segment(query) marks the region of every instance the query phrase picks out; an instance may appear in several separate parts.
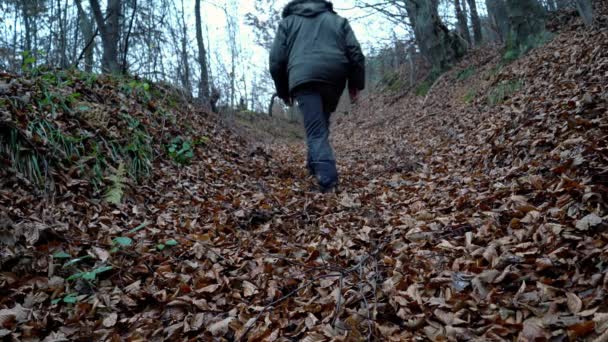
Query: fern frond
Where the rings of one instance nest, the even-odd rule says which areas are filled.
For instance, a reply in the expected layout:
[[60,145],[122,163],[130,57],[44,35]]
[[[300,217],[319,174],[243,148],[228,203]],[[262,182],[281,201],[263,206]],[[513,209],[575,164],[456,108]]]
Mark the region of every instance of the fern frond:
[[127,181],[125,168],[124,163],[121,162],[113,175],[108,178],[112,183],[105,193],[104,199],[109,203],[117,205],[121,204],[124,193],[124,186]]

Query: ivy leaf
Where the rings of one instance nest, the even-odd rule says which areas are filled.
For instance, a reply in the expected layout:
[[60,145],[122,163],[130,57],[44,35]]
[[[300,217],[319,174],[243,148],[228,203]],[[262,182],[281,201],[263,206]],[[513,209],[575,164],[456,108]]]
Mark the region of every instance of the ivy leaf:
[[75,280],[81,278],[82,278],[85,273],[86,272],[79,272],[74,274],[73,274],[67,278],[68,281]]
[[65,252],[61,251],[53,254],[53,257],[56,259],[67,259],[71,258],[71,255],[70,255]]
[[178,242],[174,239],[169,239],[171,240],[167,240],[165,243],[166,246],[174,246],[178,245]]
[[80,261],[92,258],[92,256],[88,255],[85,256],[73,259],[67,262],[63,267],[67,267],[73,265],[74,265],[80,262]]
[[77,303],[78,301],[78,294],[74,293],[73,293],[64,297],[63,300],[64,303],[73,304]]
[[129,231],[128,233],[132,234],[135,233],[144,228],[150,224],[150,222],[144,222],[135,228]]
[[127,246],[131,246],[133,242],[133,241],[131,238],[127,237],[117,237],[113,239],[113,241],[114,243],[120,246],[126,247]]
[[165,245],[161,243],[162,244],[158,244],[157,243],[156,248],[160,251],[164,250],[166,246]]

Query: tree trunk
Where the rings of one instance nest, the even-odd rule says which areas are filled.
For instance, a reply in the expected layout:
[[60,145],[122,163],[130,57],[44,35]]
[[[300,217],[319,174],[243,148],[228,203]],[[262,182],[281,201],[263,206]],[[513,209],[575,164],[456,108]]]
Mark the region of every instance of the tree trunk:
[[120,73],[120,68],[118,60],[118,47],[120,32],[121,0],[108,0],[105,20],[100,8],[99,0],[90,0],[91,7],[101,35],[103,48],[102,63],[102,71],[110,73]]
[[460,0],[455,0],[454,3],[457,21],[457,26],[459,34],[470,44],[472,43],[470,33],[468,27],[468,22],[466,14],[463,10],[461,5]]
[[30,6],[27,1],[23,1],[21,7],[22,5],[22,12],[24,24],[25,32],[25,41],[24,50],[28,52],[28,53],[32,53],[32,30],[31,13]]
[[506,5],[505,0],[486,0],[486,6],[488,10],[488,15],[493,27],[496,31],[500,37],[502,42],[506,42],[509,34],[510,28],[507,6]]
[[91,19],[83,9],[82,4],[82,0],[75,0],[76,6],[77,6],[79,23],[83,35],[85,47],[84,54],[84,59],[85,63],[84,70],[87,72],[92,72],[94,59],[94,53],[95,45],[94,38],[93,23]]
[[275,101],[278,96],[276,93],[274,93],[271,98],[271,100],[268,109],[268,116],[271,117],[272,117]]
[[589,27],[593,26],[593,8],[591,0],[576,0],[576,6],[579,13],[583,19],[584,24]]
[[62,69],[67,67],[67,33],[67,8],[63,9],[61,4],[61,0],[57,0],[58,15],[59,33],[59,64]]
[[569,0],[555,0],[555,5],[558,10],[561,9],[567,8],[569,3]]
[[481,20],[480,19],[477,8],[476,0],[467,0],[467,1],[469,5],[469,9],[471,14],[471,18],[473,29],[475,43],[476,45],[480,45],[483,41],[482,30]]
[[207,68],[206,51],[203,39],[202,30],[202,23],[200,9],[200,4],[201,0],[195,0],[196,36],[198,48],[198,62],[200,66],[200,71],[201,71],[198,90],[199,101],[204,105],[208,105],[209,101],[209,77]]
[[523,53],[532,48],[539,45],[540,36],[545,30],[545,9],[535,0],[507,0],[507,4],[508,16],[511,30],[508,44],[513,48],[517,48],[519,53]]
[[438,0],[407,0],[406,5],[407,13],[414,30],[416,41],[422,53],[431,63],[436,70],[443,70],[447,68],[455,61],[464,55],[466,51],[466,46],[462,39],[451,33],[441,20],[438,13]]
[[187,39],[187,28],[184,16],[185,14],[184,4],[183,0],[181,1],[182,9],[181,17],[182,23],[182,27],[181,50],[181,62],[183,67],[182,80],[182,85],[186,92],[191,96],[192,94],[192,85],[190,81],[190,66],[189,64],[187,46],[188,48]]
[[127,74],[128,70],[128,57],[130,38],[133,26],[134,21],[137,11],[138,5],[137,0],[133,0],[133,8],[127,32],[125,37],[124,44],[124,51],[122,61],[122,72],[123,74]]

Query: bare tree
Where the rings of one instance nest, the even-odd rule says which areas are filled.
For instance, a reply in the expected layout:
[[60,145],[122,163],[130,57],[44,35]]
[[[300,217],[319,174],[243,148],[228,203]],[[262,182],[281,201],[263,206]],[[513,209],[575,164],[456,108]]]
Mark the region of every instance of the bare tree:
[[488,16],[492,25],[494,29],[498,34],[502,42],[506,41],[509,34],[510,28],[507,6],[506,5],[505,0],[486,0],[486,5],[488,12]]
[[468,22],[466,13],[461,5],[461,0],[454,0],[454,4],[457,21],[457,26],[459,34],[470,44],[472,43],[470,34],[468,26]]
[[118,46],[120,35],[121,0],[108,0],[107,3],[106,15],[104,16],[100,7],[99,0],[89,0],[99,31],[101,34],[103,48],[102,63],[102,69],[104,72],[115,73],[119,73],[121,69],[118,60]]
[[78,12],[78,16],[80,28],[82,32],[83,37],[85,46],[83,51],[84,57],[84,70],[87,72],[92,72],[93,69],[94,53],[95,44],[94,39],[95,34],[93,28],[93,22],[86,12],[84,10],[82,4],[82,0],[75,0]]
[[510,27],[510,44],[522,52],[538,45],[539,35],[545,31],[545,9],[535,0],[507,0],[506,2]]
[[469,7],[473,29],[474,40],[476,45],[480,45],[483,41],[481,20],[478,13],[476,0],[467,0]]
[[416,42],[422,54],[433,66],[436,70],[442,70],[446,68],[465,54],[466,50],[466,45],[465,41],[453,33],[449,29],[440,18],[438,8],[440,0],[358,0],[357,4],[359,8],[370,9],[376,11],[384,16],[388,20],[413,31]]
[[408,16],[413,27],[417,43],[424,56],[432,63],[433,67],[442,71],[465,54],[465,45],[462,40],[452,34],[445,24],[441,20],[438,13],[438,0],[407,0],[405,3]]
[[136,14],[137,14],[138,3],[137,0],[133,0],[133,6],[128,28],[125,35],[124,44],[124,48],[122,62],[122,71],[125,75],[128,71],[128,55],[130,44],[130,39]]
[[585,25],[589,27],[593,26],[593,7],[591,1],[592,0],[576,0],[576,6],[579,13],[583,19]]
[[198,89],[198,94],[199,100],[202,104],[207,105],[209,104],[210,97],[209,90],[209,77],[207,65],[206,51],[202,33],[202,23],[200,9],[201,11],[201,5],[200,7],[201,0],[196,0],[195,3],[196,32],[196,36],[198,48],[198,61],[200,68],[200,77]]
[[181,71],[181,76],[182,86],[189,95],[193,94],[192,93],[192,85],[190,79],[190,68],[188,54],[188,41],[187,26],[185,20],[185,11],[184,2],[185,1],[181,0],[181,27],[182,31],[181,44],[181,52],[180,50],[181,57],[181,63],[180,67],[182,72]]

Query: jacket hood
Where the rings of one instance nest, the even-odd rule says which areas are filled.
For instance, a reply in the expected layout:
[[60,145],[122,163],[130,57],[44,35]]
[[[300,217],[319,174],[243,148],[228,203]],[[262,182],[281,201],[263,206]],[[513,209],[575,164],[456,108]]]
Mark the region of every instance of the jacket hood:
[[282,17],[285,18],[291,15],[295,15],[307,17],[312,17],[316,16],[321,13],[328,11],[333,12],[333,5],[331,2],[323,0],[294,0],[287,4],[282,13]]

